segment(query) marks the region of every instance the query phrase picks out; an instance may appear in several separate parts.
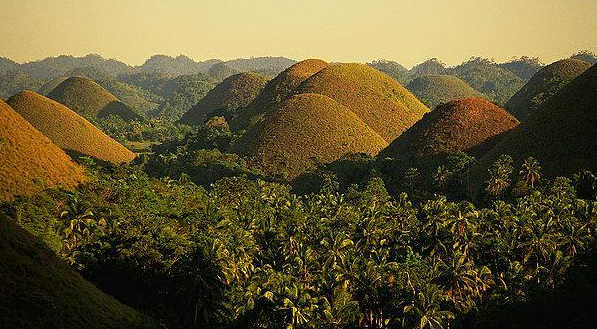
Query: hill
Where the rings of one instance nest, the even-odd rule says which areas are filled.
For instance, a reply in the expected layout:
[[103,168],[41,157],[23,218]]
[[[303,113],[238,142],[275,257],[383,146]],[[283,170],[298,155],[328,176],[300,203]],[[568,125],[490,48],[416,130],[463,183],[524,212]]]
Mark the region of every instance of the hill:
[[457,76],[466,82],[476,90],[486,95],[493,101],[499,104],[503,104],[524,85],[524,81],[517,75],[506,69],[499,66],[491,60],[480,58],[473,58],[468,61],[461,64],[449,70],[449,74]]
[[0,327],[17,329],[86,328],[147,328],[158,327],[151,324],[150,320],[133,309],[122,304],[115,299],[103,293],[93,285],[85,280],[60,259],[44,244],[4,215],[0,213],[0,295]]
[[413,156],[417,157],[443,155],[464,151],[474,156],[481,156],[490,149],[509,131],[518,125],[518,121],[503,109],[484,99],[478,98],[460,98],[438,106],[435,110],[427,114],[418,122],[405,132],[380,153],[380,157],[405,157]]
[[432,58],[414,66],[410,71],[411,76],[416,77],[428,75],[438,75],[443,74],[447,71],[445,64],[436,58]]
[[208,75],[216,80],[221,81],[235,74],[239,73],[240,72],[232,68],[222,61],[221,63],[217,63],[210,67],[207,73]]
[[331,65],[308,78],[296,89],[295,93],[315,93],[327,96],[351,110],[387,142],[392,141],[422,117],[429,109],[407,90],[389,76],[364,64],[350,63]]
[[533,58],[525,56],[521,56],[523,57],[513,59],[507,62],[498,65],[512,72],[518,76],[524,81],[528,81],[531,77],[545,66],[538,58]]
[[[59,76],[59,77],[54,78],[44,84],[39,88],[37,89],[37,93],[46,96],[59,85],[67,79],[68,77],[63,76]],[[29,90],[32,88],[26,88],[23,90]],[[17,93],[18,91],[15,92],[10,95]]]
[[552,96],[559,90],[591,66],[588,62],[575,59],[564,59],[551,64],[542,69],[536,74],[515,94],[508,101],[504,106],[509,112],[520,120],[524,120],[535,111],[544,102]]
[[46,97],[30,91],[24,91],[15,95],[8,100],[9,105],[38,130],[73,157],[82,156],[89,156],[102,161],[113,163],[128,163],[136,157],[133,153],[95,127],[85,119],[70,109]]
[[515,166],[519,166],[526,157],[535,157],[540,163],[545,178],[552,178],[558,175],[569,176],[582,169],[597,170],[597,140],[594,135],[597,130],[597,65],[594,65],[565,86],[542,105],[480,160],[478,171],[480,181],[484,181],[487,170],[500,155],[505,154],[512,156]]
[[82,169],[72,162],[68,155],[55,145],[49,139],[36,129],[2,100],[0,100],[0,200],[9,200],[18,195],[33,193],[40,188],[33,181],[38,180],[49,186],[55,186],[61,184],[71,187],[84,180],[84,174]]
[[273,72],[275,76],[282,71],[295,64],[297,61],[283,57],[273,57],[269,56],[267,57],[241,58],[230,60],[224,62],[227,66],[240,72],[249,72],[247,71],[256,72]]
[[265,113],[274,106],[278,104],[282,101],[288,98],[299,85],[308,78],[328,66],[325,61],[317,59],[308,59],[297,63],[282,72],[268,83],[256,99],[231,122],[232,129],[243,129],[260,120]]
[[0,57],[0,71],[8,71],[17,69],[19,66],[19,64],[15,62],[10,59],[4,57]]
[[82,77],[71,77],[64,81],[48,94],[48,97],[68,107],[84,117],[93,118],[99,118],[111,115],[115,115],[120,117],[125,120],[140,120],[141,117],[104,88],[90,79]]
[[401,84],[406,85],[409,81],[411,79],[409,71],[402,65],[394,61],[385,60],[373,61],[366,64],[388,75],[393,78]]
[[153,55],[140,66],[135,67],[135,72],[152,73],[160,73],[174,76],[201,73],[206,73],[211,66],[217,63],[221,62],[221,60],[212,59],[201,62],[197,62],[187,56],[181,55],[176,57],[172,57],[165,55]]
[[597,54],[595,54],[587,50],[584,50],[579,52],[572,55],[571,58],[585,61],[591,64],[593,64],[597,63]]
[[83,57],[77,57],[66,55],[61,55],[57,57],[49,57],[42,60],[29,62],[23,64],[18,68],[30,74],[33,77],[51,79],[56,77],[63,76],[68,72],[74,69],[84,67],[95,67],[109,73],[113,77],[129,72],[133,68],[124,63],[114,59],[106,59],[99,55],[95,54],[90,54]]
[[249,164],[273,175],[279,175],[291,179],[312,168],[318,163],[332,162],[347,153],[365,153],[373,155],[387,145],[383,139],[371,129],[353,112],[327,96],[307,93],[293,96],[270,111],[263,121],[258,123],[250,129],[237,141],[231,146],[230,151],[247,157]]
[[270,79],[264,76],[254,73],[239,73],[226,79],[215,87],[193,107],[189,111],[184,114],[178,122],[190,125],[198,125],[203,124],[206,116],[215,110],[235,114],[239,109],[243,108],[250,104],[257,96],[265,86]]
[[487,98],[483,94],[477,91],[465,82],[457,77],[449,75],[427,75],[413,80],[405,87],[412,93],[422,102],[431,109],[433,109],[441,103],[444,103],[454,99],[470,97]]

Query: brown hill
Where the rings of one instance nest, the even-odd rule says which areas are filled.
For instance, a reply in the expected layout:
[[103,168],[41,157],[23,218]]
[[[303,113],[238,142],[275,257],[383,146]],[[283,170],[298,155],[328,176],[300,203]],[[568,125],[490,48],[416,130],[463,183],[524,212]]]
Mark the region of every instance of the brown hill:
[[351,110],[387,142],[392,141],[421,118],[429,109],[407,90],[389,76],[364,64],[351,63],[347,64],[334,64],[320,71],[307,79],[296,89],[295,93],[314,93],[327,96]]
[[440,105],[432,112],[425,114],[423,118],[390,144],[387,148],[380,152],[380,156],[398,157],[409,156],[421,157],[425,156],[446,155],[460,151],[464,151],[474,156],[482,155],[494,146],[509,131],[518,125],[518,121],[503,109],[486,100],[478,98],[462,98]]
[[82,169],[72,162],[68,155],[55,145],[49,139],[36,129],[2,100],[0,100],[0,200],[11,200],[14,196],[34,193],[39,188],[32,180],[39,180],[50,186],[62,184],[68,187],[72,187],[84,180],[84,173]]
[[67,328],[79,329],[120,328],[149,328],[156,327],[144,316],[107,295],[85,280],[62,261],[44,244],[4,215],[0,213],[0,276],[0,328],[26,329]]
[[576,59],[564,59],[551,64],[545,67],[538,72],[515,94],[511,97],[505,105],[506,109],[520,120],[524,120],[530,115],[544,102],[552,96],[559,90],[591,66],[589,63]]
[[491,165],[500,155],[505,154],[512,156],[515,165],[519,166],[525,158],[532,156],[539,161],[545,177],[553,177],[559,175],[564,175],[568,176],[582,169],[597,171],[597,139],[595,135],[597,128],[597,65],[594,65],[564,87],[539,107],[536,111],[505,137],[481,159],[477,171],[480,182],[484,181],[488,169]]
[[329,65],[325,61],[317,59],[308,59],[297,63],[282,72],[267,84],[263,90],[252,103],[237,116],[231,123],[232,128],[237,130],[246,128],[258,121],[260,121],[265,113],[276,105],[290,97],[295,89],[305,80]]
[[13,96],[8,100],[8,104],[17,112],[37,129],[72,156],[89,156],[101,161],[113,163],[127,163],[135,159],[135,154],[102,132],[78,114],[61,104],[46,97],[30,91],[24,91]]
[[227,78],[211,90],[195,105],[190,110],[184,114],[178,122],[183,124],[194,125],[203,124],[206,116],[212,112],[217,110],[230,111],[235,111],[248,105],[253,101],[265,86],[269,79],[268,77],[259,74],[246,72],[233,75]]
[[249,163],[261,169],[266,173],[283,176],[292,179],[315,166],[318,162],[323,163],[334,161],[346,153],[360,153],[375,154],[387,145],[383,139],[371,129],[356,115],[348,109],[327,96],[316,94],[301,94],[293,96],[269,112],[265,118],[246,132],[241,139],[232,145],[230,151],[247,157]]
[[65,80],[48,94],[48,97],[68,107],[84,117],[93,118],[99,118],[111,115],[115,115],[127,120],[139,120],[142,118],[130,108],[101,86],[88,78],[80,77],[72,77]]

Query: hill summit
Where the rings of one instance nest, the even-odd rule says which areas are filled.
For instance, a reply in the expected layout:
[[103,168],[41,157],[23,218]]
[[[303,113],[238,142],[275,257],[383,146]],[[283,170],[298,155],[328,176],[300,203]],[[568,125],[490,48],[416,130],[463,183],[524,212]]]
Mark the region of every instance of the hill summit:
[[85,179],[83,170],[71,161],[68,155],[55,145],[49,139],[36,129],[5,102],[0,99],[0,200],[9,200],[18,195],[31,194],[41,188],[35,184],[34,180],[39,180],[44,184],[51,186],[62,184],[68,187],[73,187]]
[[114,115],[118,116],[125,120],[140,120],[141,117],[104,88],[90,79],[82,77],[72,77],[65,80],[49,93],[48,97],[66,106],[81,115],[88,118],[99,118]]
[[426,156],[446,155],[460,151],[464,151],[474,156],[479,156],[485,153],[492,147],[509,131],[518,125],[518,121],[503,109],[484,99],[476,98],[465,98],[453,100],[440,105],[433,111],[427,114],[419,121],[381,152],[380,156],[400,157],[409,156],[421,157]]
[[426,76],[419,77],[411,81],[406,88],[411,92],[429,108],[433,109],[440,104],[456,99],[469,97],[486,98],[486,96],[476,90],[458,77],[449,75],[428,75]]
[[24,91],[15,95],[8,100],[9,105],[37,129],[73,157],[84,156],[89,156],[101,161],[113,163],[127,163],[133,160],[136,155],[98,129],[78,114],[61,104],[46,97],[30,91]]

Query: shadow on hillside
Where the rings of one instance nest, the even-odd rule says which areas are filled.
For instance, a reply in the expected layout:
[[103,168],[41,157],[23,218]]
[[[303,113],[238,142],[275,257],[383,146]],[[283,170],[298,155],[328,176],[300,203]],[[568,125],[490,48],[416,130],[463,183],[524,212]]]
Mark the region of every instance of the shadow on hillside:
[[113,165],[113,164],[107,161],[96,158],[87,154],[84,154],[78,151],[68,149],[64,149],[65,153],[71,157],[75,162],[80,162],[80,159],[85,157],[87,158],[91,158],[95,163],[104,167],[109,167]]
[[478,159],[488,152],[504,138],[507,134],[511,132],[511,130],[508,130],[497,135],[490,137],[480,144],[464,151],[468,154]]

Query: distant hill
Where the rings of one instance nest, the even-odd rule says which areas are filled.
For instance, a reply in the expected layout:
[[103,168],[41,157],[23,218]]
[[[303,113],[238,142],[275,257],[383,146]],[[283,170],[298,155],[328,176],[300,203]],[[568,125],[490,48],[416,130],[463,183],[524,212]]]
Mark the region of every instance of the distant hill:
[[182,75],[187,75],[199,73],[206,73],[211,66],[222,61],[220,60],[212,59],[201,62],[197,62],[187,56],[181,55],[176,57],[172,57],[165,55],[153,55],[140,66],[134,68],[136,72],[151,73],[161,73],[175,76]]
[[210,77],[214,78],[215,80],[222,81],[227,78],[238,73],[239,73],[239,71],[229,66],[226,63],[222,62],[221,63],[217,63],[210,67],[207,73]]
[[190,110],[184,114],[178,122],[189,125],[198,125],[203,124],[207,115],[214,111],[217,111],[233,115],[241,108],[248,106],[257,96],[265,86],[270,78],[254,73],[239,73],[227,78],[211,90],[195,105]]
[[236,70],[239,72],[258,72],[269,71],[273,73],[277,74],[291,66],[297,62],[294,60],[283,57],[256,57],[254,58],[242,58],[230,60],[224,62],[227,66]]
[[389,76],[366,65],[354,63],[346,64],[333,64],[313,75],[300,84],[294,93],[314,93],[327,96],[351,110],[373,130],[379,134],[386,142],[390,142],[420,119],[429,109],[407,90]]
[[4,57],[0,57],[0,72],[3,71],[8,71],[16,69],[19,65],[19,64],[15,62],[10,59]]
[[33,77],[52,79],[56,77],[63,76],[68,72],[74,69],[84,67],[95,67],[104,71],[113,76],[117,76],[131,70],[133,68],[124,63],[114,59],[107,59],[95,54],[90,54],[83,57],[77,57],[65,55],[61,55],[57,57],[49,57],[42,60],[25,63],[20,65],[19,69],[25,71]]
[[518,76],[525,81],[528,81],[531,77],[545,66],[538,58],[533,58],[525,56],[521,56],[523,57],[513,59],[504,63],[498,65],[514,73]]
[[409,71],[405,67],[398,63],[394,61],[385,60],[373,61],[366,64],[390,76],[403,85],[406,85],[410,81],[411,77]]
[[0,98],[5,99],[16,93],[26,89],[37,90],[46,83],[46,79],[33,77],[26,72],[16,69],[14,70],[5,70],[7,71],[0,70]]
[[447,155],[460,151],[464,151],[474,156],[482,155],[494,146],[509,131],[518,125],[518,121],[503,109],[484,99],[476,98],[461,98],[446,103],[439,106],[433,111],[427,114],[419,121],[395,140],[378,155],[382,157],[417,157]]
[[[44,186],[55,186],[61,184],[68,187],[73,187],[85,179],[83,170],[72,162],[71,158],[7,104],[0,99],[0,200],[10,200],[18,195],[32,194]],[[1,274],[7,264],[2,261]],[[5,302],[4,293],[0,299],[0,303]],[[36,184],[34,180],[39,180],[41,184]],[[6,283],[5,279],[0,281]]]
[[492,100],[502,105],[524,85],[524,81],[517,75],[506,69],[501,67],[491,60],[476,57],[449,70],[450,74],[457,76],[466,82],[475,89],[486,95]]
[[125,120],[140,120],[141,117],[104,88],[90,79],[82,77],[71,77],[64,81],[48,94],[48,97],[66,106],[81,115],[88,118],[101,118],[110,115],[115,115],[120,117]]
[[[46,96],[59,85],[67,79],[69,77],[63,76],[58,77],[54,78],[47,82],[37,89],[37,93]],[[33,88],[25,88],[20,91],[25,90],[30,90]],[[15,92],[10,95],[17,93],[18,91]]]
[[597,140],[594,135],[597,130],[597,66],[593,65],[547,100],[532,114],[508,135],[480,160],[477,172],[480,182],[485,181],[487,169],[500,155],[505,154],[511,155],[514,160],[514,165],[519,166],[525,158],[532,156],[536,158],[540,163],[544,177],[552,178],[558,175],[569,176],[583,169],[597,171]]
[[447,69],[444,63],[436,58],[431,58],[415,66],[410,70],[410,74],[412,77],[416,77],[428,75],[440,75],[445,73]]
[[589,51],[585,50],[579,52],[572,55],[571,58],[574,59],[582,60],[591,64],[593,64],[597,63],[597,54],[595,54]]
[[282,72],[268,83],[263,90],[251,104],[244,110],[231,122],[231,126],[235,129],[239,130],[247,127],[260,120],[267,111],[289,97],[299,85],[311,76],[329,66],[325,61],[317,59],[308,59],[297,63]]
[[148,318],[105,294],[84,279],[59,258],[42,242],[20,227],[13,220],[0,213],[0,295],[0,328],[28,329],[68,328],[79,329],[133,328],[137,329],[148,328],[158,328]]
[[335,160],[347,153],[365,153],[373,155],[387,145],[385,141],[371,129],[353,112],[339,103],[324,95],[306,93],[293,96],[280,104],[270,111],[263,121],[259,122],[250,129],[235,143],[231,147],[231,152],[246,156],[251,165],[259,168],[269,174],[281,176],[287,179],[292,179],[312,168],[317,164],[330,162]]
[[426,75],[413,80],[405,87],[411,92],[422,102],[431,109],[434,109],[437,105],[459,98],[471,97],[486,98],[486,96],[479,92],[457,77],[449,75]]
[[512,114],[520,120],[524,120],[530,115],[535,112],[538,107],[563,87],[591,66],[588,62],[575,59],[564,59],[548,65],[536,74],[505,104],[505,108]]
[[95,127],[85,119],[70,109],[46,97],[30,91],[24,91],[15,95],[8,100],[8,104],[17,112],[37,129],[74,158],[81,156],[89,156],[103,162],[116,163],[127,163],[133,160],[136,155]]

